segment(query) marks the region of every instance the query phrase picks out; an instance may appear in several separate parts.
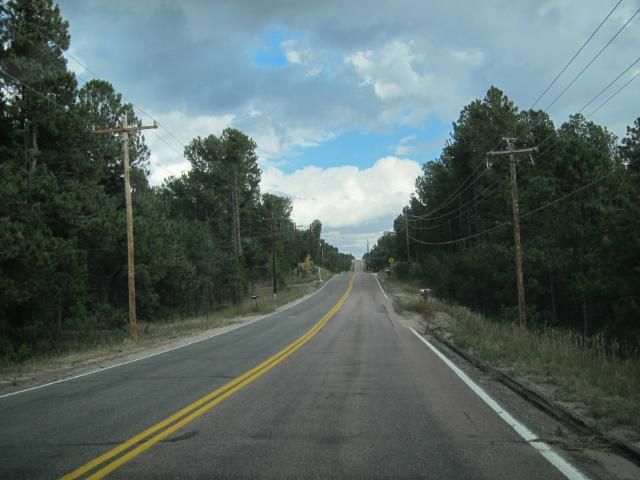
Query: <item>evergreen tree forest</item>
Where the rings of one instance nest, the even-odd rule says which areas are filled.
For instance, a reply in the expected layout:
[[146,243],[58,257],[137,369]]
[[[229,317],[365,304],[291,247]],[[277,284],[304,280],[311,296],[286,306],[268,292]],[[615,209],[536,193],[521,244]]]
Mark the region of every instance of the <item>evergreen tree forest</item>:
[[[69,26],[51,0],[11,0],[0,6],[0,358],[11,360],[27,356],[37,350],[57,348],[62,337],[70,332],[124,329],[127,324],[127,251],[122,138],[117,134],[93,134],[94,130],[120,126],[125,115],[129,125],[142,125],[131,104],[126,102],[107,80],[95,79],[81,85],[68,67],[64,53],[70,46]],[[321,221],[299,229],[291,219],[292,205],[290,199],[261,192],[255,142],[241,131],[230,128],[220,134],[191,140],[184,153],[192,168],[178,177],[169,177],[161,186],[150,186],[150,151],[141,132],[131,133],[129,146],[133,200],[138,318],[153,322],[173,316],[197,314],[243,300],[257,285],[270,285],[275,257],[278,282],[282,287],[308,255],[314,263],[336,272],[350,269],[352,258],[321,239]]]
[[576,113],[557,128],[545,111],[521,110],[498,88],[491,87],[483,100],[477,100],[464,107],[439,158],[424,164],[414,194],[395,221],[392,230],[385,233],[365,258],[370,270],[389,269],[389,258],[394,257],[393,275],[418,281],[424,287],[433,289],[435,296],[467,306],[492,318],[505,321],[518,321],[518,307],[509,156],[491,156],[488,152],[508,149],[503,137],[515,137],[514,149],[538,146],[531,156],[521,154],[516,158],[526,307],[529,324],[535,327],[551,326],[570,329],[585,335],[600,334],[637,345],[640,337],[640,118],[628,127],[626,136],[619,140],[607,129]]

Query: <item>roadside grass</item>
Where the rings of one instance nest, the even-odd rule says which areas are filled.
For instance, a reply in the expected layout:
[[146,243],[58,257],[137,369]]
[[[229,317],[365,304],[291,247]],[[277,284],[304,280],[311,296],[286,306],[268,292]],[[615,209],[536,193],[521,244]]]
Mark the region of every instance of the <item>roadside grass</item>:
[[[301,298],[320,288],[318,283],[310,281],[305,284],[279,290],[276,299],[273,298],[271,287],[259,287],[254,293],[259,295],[258,304],[249,295],[239,305],[230,305],[200,315],[183,318],[179,317],[153,322],[138,321],[138,342],[134,341],[129,338],[127,329],[123,329],[84,333],[68,343],[58,352],[53,351],[35,355],[21,362],[0,361],[0,386],[19,383],[20,379],[37,373],[56,370],[64,367],[71,368],[92,362],[99,362],[126,354],[134,353],[170,342],[179,338],[197,334],[208,330],[242,322],[252,317],[270,313],[285,305]],[[323,280],[331,278],[333,274],[323,270]],[[294,277],[287,282],[293,281]]]
[[460,306],[450,304],[436,299],[425,303],[419,295],[417,285],[386,278],[385,286],[403,308],[421,313],[428,327],[438,331],[452,342],[490,364],[517,378],[524,379],[543,388],[554,399],[561,402],[590,419],[594,428],[600,432],[618,431],[627,435],[633,431],[636,438],[640,438],[640,351],[623,351],[618,343],[608,341],[602,336],[584,338],[578,333],[548,327],[523,329],[515,322],[510,323],[491,320]]
[[[304,277],[300,277],[293,275],[286,278],[286,284],[293,287],[303,285],[301,284],[313,283],[319,281],[318,271],[316,271],[312,273],[306,273]],[[327,281],[335,275],[334,273],[330,271],[320,267],[321,272],[320,275],[323,282]]]

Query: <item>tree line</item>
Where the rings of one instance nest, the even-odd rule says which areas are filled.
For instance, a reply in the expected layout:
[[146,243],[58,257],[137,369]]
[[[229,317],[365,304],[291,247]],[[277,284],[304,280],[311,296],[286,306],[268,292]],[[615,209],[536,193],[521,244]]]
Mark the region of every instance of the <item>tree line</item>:
[[[68,69],[64,54],[70,43],[67,23],[51,0],[14,0],[0,6],[0,357],[10,360],[26,357],[36,349],[57,348],[66,332],[124,329],[127,319],[127,286],[126,227],[121,138],[114,134],[95,135],[93,130],[120,126],[125,115],[130,125],[142,125],[132,106],[105,80],[93,79],[80,87],[74,74]],[[228,127],[220,136],[195,137],[183,151],[192,168],[178,177],[170,177],[160,186],[150,186],[149,150],[140,131],[130,134],[130,150],[134,220],[138,318],[151,321],[175,315],[197,314],[242,300],[257,286],[271,284],[274,258],[277,281],[282,287],[305,258],[336,272],[350,269],[352,258],[321,239],[321,221],[299,229],[291,218],[292,204],[289,198],[261,192],[255,141],[239,130]]]
[[423,165],[421,174],[416,181],[416,191],[394,222],[393,229],[384,234],[365,258],[370,268],[376,270],[389,268],[388,258],[400,259],[393,268],[399,276],[418,280],[434,290],[436,296],[466,305],[489,316],[510,321],[518,317],[512,217],[511,186],[508,157],[491,157],[488,152],[506,148],[503,137],[516,137],[516,147],[539,147],[531,157],[518,157],[517,168],[527,315],[534,325],[548,325],[578,330],[587,335],[601,333],[637,344],[640,339],[640,118],[627,128],[627,134],[620,142],[610,131],[579,114],[572,116],[558,128],[543,110],[521,110],[499,89],[491,87],[483,100],[474,101],[464,107],[439,158]]

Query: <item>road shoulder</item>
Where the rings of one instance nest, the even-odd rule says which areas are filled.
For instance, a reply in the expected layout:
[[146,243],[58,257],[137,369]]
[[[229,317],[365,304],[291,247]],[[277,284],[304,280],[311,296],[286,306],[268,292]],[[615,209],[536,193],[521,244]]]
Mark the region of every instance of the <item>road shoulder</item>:
[[315,295],[319,292],[338,275],[334,275],[319,288],[289,303],[277,308],[274,312],[262,315],[247,315],[225,319],[225,324],[194,332],[177,333],[173,338],[148,338],[138,344],[127,342],[120,346],[112,346],[54,358],[51,362],[39,361],[34,365],[25,366],[17,365],[13,368],[6,368],[0,371],[0,397],[70,379],[126,364],[194,344],[265,319],[301,303]]
[[594,437],[578,433],[538,409],[488,374],[484,372],[428,333],[426,322],[420,314],[403,309],[390,294],[386,309],[394,322],[417,331],[463,372],[517,419],[531,430],[536,433],[541,440],[550,445],[579,469],[588,477],[594,479],[619,480],[630,480],[640,478],[640,467],[611,451],[609,447]]

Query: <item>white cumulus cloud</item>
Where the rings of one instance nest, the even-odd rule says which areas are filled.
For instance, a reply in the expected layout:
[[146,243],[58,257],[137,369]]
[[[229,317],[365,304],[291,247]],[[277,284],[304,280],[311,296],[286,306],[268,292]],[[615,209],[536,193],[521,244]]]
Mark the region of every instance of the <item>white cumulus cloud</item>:
[[151,151],[150,161],[151,165],[151,173],[150,184],[155,185],[160,184],[164,179],[172,175],[177,176],[190,167],[189,163],[185,160],[183,152],[184,146],[197,136],[220,135],[225,128],[231,126],[236,116],[229,114],[217,116],[213,115],[190,115],[180,110],[174,110],[167,112],[156,113],[152,111],[148,113],[164,127],[153,131],[145,131],[146,142]]
[[262,191],[289,196],[293,202],[293,217],[297,224],[308,224],[315,219],[320,219],[327,229],[336,229],[361,225],[395,217],[409,198],[414,189],[415,178],[422,172],[417,161],[388,156],[378,160],[369,168],[360,169],[354,166],[333,167],[324,169],[312,166],[306,167],[291,173],[286,173],[276,167],[269,167],[262,174]]
[[376,95],[383,100],[424,94],[434,89],[434,76],[430,73],[417,71],[416,62],[422,61],[421,56],[413,52],[412,43],[397,40],[387,44],[377,51],[359,51],[346,57],[345,62],[353,67],[364,83],[372,86]]

